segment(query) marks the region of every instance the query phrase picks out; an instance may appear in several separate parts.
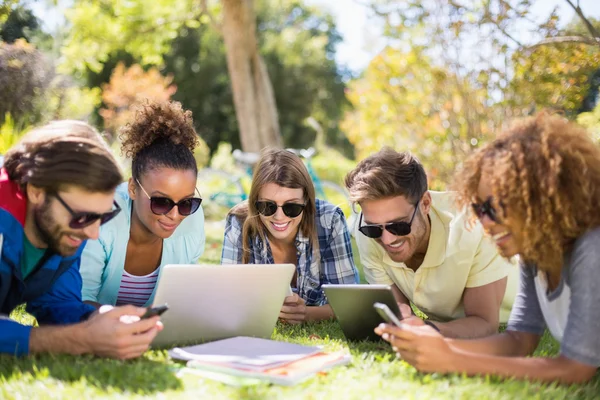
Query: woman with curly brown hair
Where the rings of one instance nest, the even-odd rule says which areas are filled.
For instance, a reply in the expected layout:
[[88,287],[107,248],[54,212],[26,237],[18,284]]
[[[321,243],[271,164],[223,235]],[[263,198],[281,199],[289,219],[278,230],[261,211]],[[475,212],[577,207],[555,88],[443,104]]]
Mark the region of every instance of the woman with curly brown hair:
[[195,263],[203,252],[205,243],[203,211],[200,207],[202,200],[196,190],[197,168],[193,152],[199,140],[194,129],[191,112],[183,110],[179,102],[146,104],[138,110],[134,122],[128,124],[121,130],[122,152],[132,159],[132,178],[117,188],[115,200],[124,211],[113,222],[102,227],[99,240],[88,242],[82,256],[81,271],[83,282],[82,299],[95,305],[104,304],[114,305],[131,304],[139,306],[151,306],[162,265]]
[[[491,337],[475,340],[459,340],[445,339],[428,326],[380,326],[376,330],[404,360],[424,372],[458,372],[470,375],[493,375],[550,382],[577,383],[591,380],[600,364],[600,290],[600,148],[594,144],[584,129],[557,116],[542,113],[535,117],[521,120],[491,143],[483,147],[468,158],[456,178],[459,204],[470,207],[506,258],[519,255],[521,263],[520,288],[505,332]],[[560,355],[554,358],[542,357],[527,357],[534,352],[546,327],[561,346]]]

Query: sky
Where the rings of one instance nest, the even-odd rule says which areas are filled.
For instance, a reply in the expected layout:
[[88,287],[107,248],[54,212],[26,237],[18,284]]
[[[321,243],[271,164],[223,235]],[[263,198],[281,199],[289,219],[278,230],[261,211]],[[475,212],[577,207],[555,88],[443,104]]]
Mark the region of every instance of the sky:
[[[338,29],[344,38],[343,42],[338,46],[336,60],[338,64],[346,66],[355,72],[362,71],[373,57],[382,49],[383,43],[378,38],[381,33],[381,27],[377,25],[376,20],[370,18],[368,9],[356,0],[305,0],[306,4],[314,5],[328,10],[335,17]],[[535,2],[532,13],[541,18],[547,17],[554,8],[558,6],[561,20],[567,22],[571,20],[574,15],[574,11],[565,0],[543,0]],[[586,15],[595,17],[600,19],[600,0],[580,0],[579,5]]]
[[[335,18],[338,30],[344,38],[343,42],[338,45],[336,59],[337,63],[348,68],[353,72],[358,73],[366,68],[369,62],[382,48],[384,44],[380,37],[382,29],[380,22],[370,17],[368,8],[361,4],[362,1],[367,4],[368,0],[304,0],[307,4],[328,10]],[[574,12],[565,0],[539,0],[534,3],[532,13],[542,19],[548,15],[558,5],[561,21],[568,22],[573,18]],[[34,11],[43,21],[45,28],[52,30],[63,22],[59,11],[48,9],[44,1],[34,1],[31,5]],[[600,0],[579,0],[580,6],[586,15],[600,19]],[[71,0],[55,0],[62,7],[67,7]]]

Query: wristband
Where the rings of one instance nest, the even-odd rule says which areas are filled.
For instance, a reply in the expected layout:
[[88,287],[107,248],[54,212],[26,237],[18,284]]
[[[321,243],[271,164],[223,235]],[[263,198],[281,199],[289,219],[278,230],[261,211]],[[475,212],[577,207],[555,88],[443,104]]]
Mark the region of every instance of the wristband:
[[434,329],[439,333],[441,333],[439,328],[432,322],[429,320],[423,320],[423,321],[426,325],[430,326]]

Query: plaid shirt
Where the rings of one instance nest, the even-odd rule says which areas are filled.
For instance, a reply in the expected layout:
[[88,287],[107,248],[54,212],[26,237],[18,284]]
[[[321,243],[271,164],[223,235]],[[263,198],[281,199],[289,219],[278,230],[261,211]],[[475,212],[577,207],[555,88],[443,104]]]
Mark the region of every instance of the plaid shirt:
[[[295,244],[297,251],[297,289],[299,296],[303,298],[308,306],[317,306],[327,304],[327,300],[321,287],[322,284],[354,284],[359,283],[359,275],[354,263],[349,233],[344,215],[340,208],[321,200],[316,199],[316,222],[320,259],[315,259],[308,239],[299,231],[296,237]],[[221,264],[240,264],[242,260],[242,225],[238,218],[230,214],[227,218],[225,230],[223,248],[221,260]],[[258,236],[250,239],[250,264],[274,264],[272,253],[267,237],[265,244]]]

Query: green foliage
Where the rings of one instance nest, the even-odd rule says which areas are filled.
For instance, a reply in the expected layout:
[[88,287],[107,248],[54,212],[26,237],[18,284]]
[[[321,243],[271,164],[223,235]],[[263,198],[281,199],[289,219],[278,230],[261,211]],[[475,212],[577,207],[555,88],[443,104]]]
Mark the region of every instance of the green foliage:
[[585,127],[589,130],[592,137],[597,143],[600,143],[600,103],[599,101],[595,108],[590,112],[582,113],[577,116],[577,122]]
[[87,119],[100,99],[100,90],[96,88],[79,88],[70,77],[56,74],[54,66],[45,55],[23,39],[17,39],[12,45],[0,41],[0,124],[5,114],[10,113],[11,117],[20,124],[29,125],[34,125],[46,122],[52,119]]
[[344,177],[356,166],[356,162],[347,158],[341,153],[334,149],[328,148],[328,149],[319,153],[313,158],[311,159],[312,165],[320,179],[333,182],[343,187],[344,185]]
[[579,44],[563,44],[565,45],[541,46],[534,49],[517,52],[513,55],[514,64],[514,76],[510,83],[510,92],[506,102],[508,106],[520,110],[520,114],[545,108],[550,108],[564,111],[567,116],[574,117],[579,111],[585,98],[590,90],[591,79],[595,72],[600,70],[600,48]]
[[7,151],[15,145],[28,130],[15,122],[10,113],[6,113],[4,117],[4,121],[0,127],[0,155],[6,154]]
[[[194,113],[197,130],[213,152],[221,141],[226,141],[239,149],[240,143],[222,37],[208,21],[207,17],[200,18],[199,2],[183,1],[174,6],[171,1],[161,0],[150,3],[140,0],[126,2],[106,1],[101,4],[91,1],[77,0],[67,15],[72,27],[63,49],[64,61],[63,68],[83,75],[91,87],[107,82],[113,67],[121,60],[130,65],[137,62],[146,67],[153,65],[159,67],[164,75],[172,75],[178,90],[173,97]],[[281,130],[287,147],[307,147],[315,140],[314,132],[303,123],[311,115],[323,125],[327,142],[349,154],[353,153],[351,147],[337,126],[345,102],[343,78],[334,61],[334,46],[341,39],[334,26],[332,17],[297,0],[261,0],[256,3],[259,44],[272,81],[278,108]],[[220,7],[217,3],[210,10],[215,19],[219,19]]]
[[79,0],[74,2],[73,7],[66,11],[66,16],[72,26],[62,51],[66,61],[65,67],[70,71],[85,72],[87,68],[96,72],[102,70],[102,63],[108,60],[111,54],[118,50],[123,50],[138,59],[144,65],[159,65],[162,61],[162,55],[168,52],[169,44],[177,35],[180,28],[188,21],[198,20],[200,13],[198,6],[190,0],[174,2],[169,0],[141,1],[105,1]]
[[14,44],[0,43],[0,123],[7,112],[16,120],[22,120],[30,124],[35,123],[41,119],[42,110],[45,105],[44,96],[48,91],[54,76],[54,70],[48,59],[33,46],[22,39],[17,39]]
[[8,14],[6,21],[0,25],[0,40],[8,43],[12,43],[17,39],[22,38],[30,42],[36,33],[40,33],[40,27],[39,20],[34,15],[32,11],[22,6],[19,6]]
[[342,127],[355,147],[359,160],[388,145],[398,151],[409,151],[417,155],[427,170],[431,188],[435,190],[445,189],[450,180],[456,166],[470,150],[491,136],[488,120],[489,116],[485,103],[487,97],[484,89],[470,86],[468,82],[440,67],[434,66],[430,58],[417,49],[404,52],[388,47],[372,60],[362,77],[350,83],[347,95],[354,109],[347,114]]
[[0,0],[0,23],[1,23],[5,22],[8,18],[14,6],[18,4],[19,0]]

